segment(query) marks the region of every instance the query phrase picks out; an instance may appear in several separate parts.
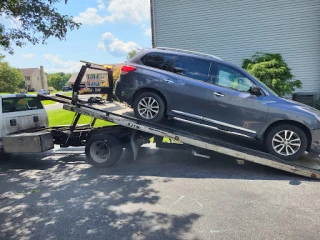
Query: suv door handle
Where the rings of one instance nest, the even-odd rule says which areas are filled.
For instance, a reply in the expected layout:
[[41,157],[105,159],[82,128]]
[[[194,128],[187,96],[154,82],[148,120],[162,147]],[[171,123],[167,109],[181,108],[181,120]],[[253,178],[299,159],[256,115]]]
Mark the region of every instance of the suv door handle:
[[171,84],[175,83],[174,82],[168,79],[164,79],[165,82]]
[[223,94],[219,92],[214,92],[213,95],[215,95],[219,97],[224,97],[224,94]]

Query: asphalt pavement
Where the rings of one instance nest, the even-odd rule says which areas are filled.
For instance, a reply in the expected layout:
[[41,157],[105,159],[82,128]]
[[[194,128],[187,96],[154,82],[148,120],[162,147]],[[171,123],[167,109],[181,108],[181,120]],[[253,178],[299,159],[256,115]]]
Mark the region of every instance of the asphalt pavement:
[[75,152],[70,149],[41,154],[12,155],[8,157],[1,157],[0,166],[0,239],[156,239],[320,239],[320,182],[251,163],[240,165],[232,158],[218,154],[212,154],[211,159],[198,158],[187,152],[143,147],[134,163],[126,151],[113,168],[97,169],[85,163],[81,148]]

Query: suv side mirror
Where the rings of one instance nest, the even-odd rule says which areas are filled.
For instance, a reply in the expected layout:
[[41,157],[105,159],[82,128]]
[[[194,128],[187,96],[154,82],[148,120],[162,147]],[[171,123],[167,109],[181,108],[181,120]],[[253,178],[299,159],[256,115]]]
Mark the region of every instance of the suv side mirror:
[[249,91],[252,95],[256,95],[257,96],[261,95],[261,88],[259,86],[255,85],[251,86]]

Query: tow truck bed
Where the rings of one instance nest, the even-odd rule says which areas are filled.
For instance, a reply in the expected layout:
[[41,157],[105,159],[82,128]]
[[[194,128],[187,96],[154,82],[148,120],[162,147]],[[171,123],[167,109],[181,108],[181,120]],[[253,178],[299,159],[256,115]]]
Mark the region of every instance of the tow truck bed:
[[320,179],[320,162],[314,159],[301,158],[293,162],[284,161],[272,155],[265,152],[261,144],[256,140],[237,134],[223,131],[207,126],[200,124],[196,124],[183,120],[177,119],[169,120],[160,124],[154,124],[142,121],[134,117],[132,109],[120,103],[116,102],[104,104],[89,104],[81,102],[75,105],[68,103],[64,103],[64,109],[77,113],[108,121],[122,126],[153,135],[173,139],[180,142],[200,149],[204,149],[217,152],[231,156],[237,159],[241,159],[271,167],[293,173],[299,175],[313,178]]

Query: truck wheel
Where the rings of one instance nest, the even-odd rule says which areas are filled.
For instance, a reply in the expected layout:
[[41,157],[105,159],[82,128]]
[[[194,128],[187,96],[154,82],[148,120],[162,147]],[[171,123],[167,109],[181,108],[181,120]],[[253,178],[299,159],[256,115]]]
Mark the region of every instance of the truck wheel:
[[155,123],[160,121],[164,118],[166,105],[163,100],[158,94],[151,92],[146,92],[139,95],[138,96],[135,100],[133,105],[135,116],[140,119]]
[[289,161],[293,161],[299,158],[306,151],[307,147],[307,143],[308,141],[306,135],[303,130],[293,125],[287,124],[281,124],[283,125],[278,125],[274,127],[266,134],[265,143],[266,148],[268,152],[284,160]]
[[121,156],[123,151],[123,147],[118,138],[112,135],[108,134],[99,134],[91,137],[87,142],[85,148],[85,150],[87,161],[90,165],[91,164],[96,167],[108,167],[112,166],[115,162],[119,160]]

